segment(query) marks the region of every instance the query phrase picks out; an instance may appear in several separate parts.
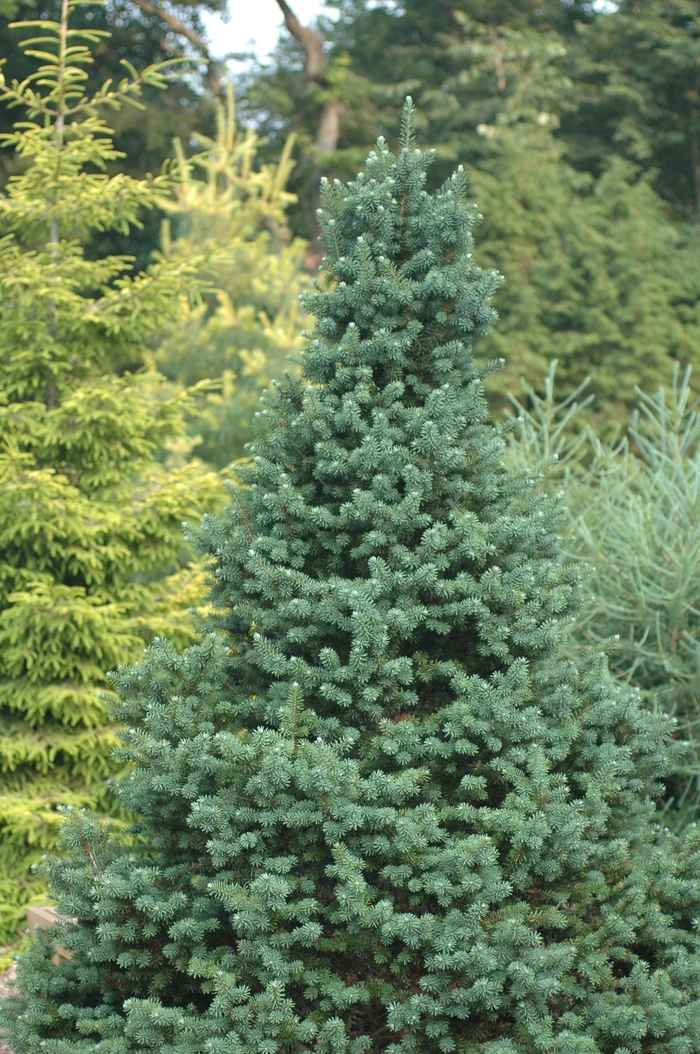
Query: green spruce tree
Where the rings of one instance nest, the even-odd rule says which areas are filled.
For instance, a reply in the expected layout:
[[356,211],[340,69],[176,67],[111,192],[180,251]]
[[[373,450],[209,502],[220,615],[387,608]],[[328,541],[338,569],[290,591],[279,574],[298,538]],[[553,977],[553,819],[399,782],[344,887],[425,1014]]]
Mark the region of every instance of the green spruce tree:
[[95,231],[133,229],[141,209],[153,209],[170,191],[169,179],[142,180],[101,171],[116,155],[99,106],[118,106],[127,97],[138,104],[144,84],[157,87],[164,73],[153,67],[91,96],[85,93],[85,73],[98,32],[75,31],[71,21],[76,5],[64,0],[60,21],[25,25],[26,50],[42,63],[26,82],[6,84],[0,76],[0,100],[29,112],[5,138],[23,169],[0,195],[0,801],[0,942],[13,938],[27,901],[42,891],[31,880],[31,866],[55,841],[60,819],[56,806],[70,803],[110,809],[106,778],[119,767],[112,757],[115,735],[104,697],[105,670],[138,654],[155,632],[174,632],[186,644],[190,630],[187,609],[200,595],[179,525],[215,500],[217,477],[184,457],[187,395],[168,396],[155,371],[142,370],[146,340],[180,309],[180,299],[196,285],[195,262],[159,263],[135,279],[129,257],[85,258],[82,240]]
[[563,133],[570,145],[575,163],[595,172],[610,153],[621,154],[650,171],[657,191],[676,208],[678,217],[700,223],[700,83],[697,70],[700,57],[700,3],[696,0],[624,0],[601,8],[572,40],[569,67],[578,84],[578,104],[563,123]]
[[[700,1050],[697,828],[681,843],[653,821],[658,778],[670,762],[668,721],[641,710],[634,695],[612,683],[603,654],[579,666],[558,656],[562,631],[578,609],[582,576],[557,560],[560,499],[542,496],[534,468],[512,475],[502,466],[504,436],[489,419],[471,340],[490,328],[497,275],[474,266],[471,230],[477,217],[460,171],[432,196],[423,187],[430,157],[415,148],[409,103],[397,157],[381,142],[354,183],[326,185],[321,219],[328,242],[323,285],[306,302],[317,323],[302,356],[303,374],[274,387],[261,408],[252,466],[228,509],[194,532],[212,562],[214,617],[207,636],[181,656],[165,640],[155,643],[144,663],[119,672],[124,753],[134,767],[121,785],[121,801],[142,817],[124,842],[78,812],[64,830],[65,857],[47,864],[65,922],[34,939],[19,963],[19,990],[3,1011],[17,1052],[246,1052],[533,1054],[653,1054]],[[54,939],[73,954],[68,963],[50,964]]]

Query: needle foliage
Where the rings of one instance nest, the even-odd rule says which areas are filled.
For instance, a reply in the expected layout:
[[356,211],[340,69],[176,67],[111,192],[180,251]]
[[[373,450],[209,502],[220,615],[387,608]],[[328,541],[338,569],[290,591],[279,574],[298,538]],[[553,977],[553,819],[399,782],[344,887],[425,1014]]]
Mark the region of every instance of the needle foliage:
[[187,387],[207,378],[220,378],[220,390],[209,393],[194,426],[200,439],[194,451],[208,462],[221,467],[242,456],[262,388],[288,367],[287,357],[301,349],[299,293],[309,284],[303,269],[305,242],[291,236],[286,223],[286,210],[296,197],[285,189],[292,166],[290,158],[291,139],[277,164],[257,165],[258,140],[252,130],[243,131],[236,125],[233,94],[229,84],[226,107],[218,104],[216,137],[196,136],[197,152],[186,159],[181,143],[176,143],[180,172],[173,196],[164,206],[169,218],[163,227],[163,257],[172,263],[203,260],[198,273],[211,290],[198,304],[184,302],[181,316],[163,326],[155,357],[160,370],[171,380]]
[[625,433],[604,444],[582,419],[584,386],[567,399],[556,396],[555,370],[551,368],[543,398],[528,388],[525,405],[514,400],[523,425],[510,440],[507,457],[512,467],[558,455],[557,469],[546,482],[550,489],[565,484],[570,517],[566,551],[568,558],[586,562],[596,568],[591,581],[592,600],[577,623],[569,645],[578,648],[614,639],[611,661],[614,673],[641,691],[648,706],[675,719],[677,738],[687,744],[665,781],[666,821],[677,828],[697,819],[700,802],[700,624],[700,419],[698,400],[691,387],[692,371],[675,369],[668,385],[650,395],[638,389],[638,409]]
[[[512,474],[503,465],[504,431],[490,422],[471,342],[491,327],[497,275],[474,266],[472,232],[477,217],[460,170],[432,195],[423,186],[431,156],[415,149],[411,103],[406,105],[398,154],[381,141],[354,183],[325,185],[322,218],[328,247],[322,284],[305,302],[317,322],[302,354],[302,375],[272,388],[261,410],[253,463],[227,509],[192,532],[211,561],[213,618],[200,642],[181,654],[168,641],[155,642],[144,662],[118,673],[124,754],[134,767],[119,789],[121,802],[141,816],[127,839],[108,834],[88,814],[72,813],[63,835],[64,856],[46,864],[65,923],[35,940],[20,960],[19,992],[3,1010],[16,1052],[246,1052],[533,1054],[667,1054],[700,1050],[699,831],[690,827],[681,842],[654,821],[658,781],[672,761],[667,720],[641,709],[636,694],[612,682],[602,653],[577,664],[560,656],[561,637],[579,609],[584,573],[558,559],[561,500],[543,494],[534,467]],[[72,951],[71,962],[51,965],[53,939]]]
[[61,802],[110,808],[106,780],[119,766],[111,756],[116,739],[104,696],[105,670],[137,654],[156,631],[167,630],[185,643],[189,634],[187,608],[199,594],[179,525],[214,500],[217,478],[177,455],[183,444],[187,397],[168,398],[155,373],[142,369],[146,341],[162,319],[170,317],[196,279],[192,264],[161,262],[134,278],[129,257],[84,258],[83,241],[96,231],[134,229],[142,214],[170,192],[167,175],[145,180],[106,174],[105,167],[117,156],[100,110],[130,100],[138,105],[143,86],[159,87],[166,73],[154,66],[140,74],[127,68],[120,84],[107,83],[93,96],[84,91],[92,47],[104,33],[71,28],[76,5],[64,1],[60,21],[43,20],[25,24],[25,50],[38,67],[24,82],[0,82],[0,102],[26,111],[3,145],[15,151],[20,169],[0,196],[0,777],[0,941],[13,937],[22,905],[38,892],[29,868],[56,840]]

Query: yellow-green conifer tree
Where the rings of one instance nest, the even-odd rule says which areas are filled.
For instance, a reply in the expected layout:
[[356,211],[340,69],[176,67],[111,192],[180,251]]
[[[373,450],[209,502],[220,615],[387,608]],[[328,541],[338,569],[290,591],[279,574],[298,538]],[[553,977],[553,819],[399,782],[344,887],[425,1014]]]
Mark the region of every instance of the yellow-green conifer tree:
[[242,133],[236,126],[232,91],[229,86],[227,106],[219,106],[216,138],[197,136],[199,152],[187,161],[180,145],[176,143],[181,173],[174,196],[165,205],[170,217],[164,228],[163,258],[175,264],[206,257],[199,275],[211,288],[200,304],[184,303],[184,317],[166,327],[155,358],[167,377],[186,386],[206,378],[220,378],[220,389],[207,395],[204,417],[195,423],[202,440],[196,451],[208,461],[221,467],[242,454],[261,389],[290,366],[287,358],[301,350],[299,293],[309,284],[303,267],[305,242],[290,237],[285,212],[296,198],[285,189],[292,166],[289,140],[277,165],[255,166],[258,142],[252,129]]
[[21,906],[35,894],[30,865],[55,840],[59,804],[89,804],[102,810],[109,808],[107,778],[114,769],[108,702],[101,695],[107,670],[139,653],[145,642],[161,630],[187,639],[187,608],[198,593],[179,525],[214,500],[217,477],[182,456],[187,394],[170,396],[155,372],[142,369],[145,340],[180,308],[181,299],[197,289],[196,261],[163,260],[134,277],[127,257],[86,260],[81,244],[93,231],[134,228],[140,212],[166,199],[172,184],[166,173],[148,181],[105,173],[105,166],[117,157],[100,109],[138,103],[143,87],[162,84],[166,72],[153,66],[140,74],[128,67],[121,84],[107,83],[94,98],[85,93],[86,68],[100,33],[70,28],[76,4],[64,0],[60,21],[27,22],[26,52],[38,60],[38,70],[22,83],[0,81],[0,102],[26,111],[4,145],[16,151],[22,170],[0,196],[0,903],[0,941],[4,942],[16,927]]

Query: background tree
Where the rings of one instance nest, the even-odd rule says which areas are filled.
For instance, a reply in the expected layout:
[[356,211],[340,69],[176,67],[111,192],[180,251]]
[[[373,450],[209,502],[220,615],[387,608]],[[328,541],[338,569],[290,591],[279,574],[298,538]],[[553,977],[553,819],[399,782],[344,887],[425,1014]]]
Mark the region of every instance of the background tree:
[[87,260],[80,244],[92,231],[131,230],[142,210],[156,207],[169,194],[170,181],[164,176],[149,181],[100,170],[119,157],[97,108],[139,101],[144,87],[158,88],[165,76],[156,66],[87,95],[88,45],[104,39],[99,30],[76,30],[71,22],[78,5],[63,1],[60,21],[25,23],[26,51],[40,57],[41,66],[21,84],[0,81],[0,98],[26,110],[26,116],[4,140],[20,160],[22,173],[11,178],[0,202],[0,532],[2,557],[0,561],[0,922],[4,944],[16,928],[20,906],[37,893],[30,880],[30,865],[56,840],[61,802],[111,808],[105,779],[119,767],[112,757],[115,736],[104,695],[105,670],[136,654],[155,632],[169,631],[184,642],[191,632],[186,608],[199,597],[199,585],[180,531],[180,522],[215,501],[217,478],[186,457],[185,416],[187,396],[168,396],[156,373],[141,369],[147,339],[197,285],[196,261],[160,262],[134,278],[129,256]]
[[528,388],[526,399],[514,402],[523,423],[509,443],[508,459],[513,468],[558,455],[558,465],[548,481],[550,491],[565,485],[570,513],[567,557],[593,565],[592,598],[569,644],[578,650],[616,638],[610,660],[617,675],[641,691],[651,711],[668,713],[677,723],[677,736],[689,745],[666,780],[667,821],[680,829],[697,818],[700,799],[700,651],[698,645],[698,620],[700,613],[700,526],[698,522],[700,470],[700,418],[697,399],[690,389],[691,373],[676,368],[668,384],[650,395],[638,390],[639,407],[625,435],[603,444],[585,421],[577,400],[583,390],[561,399],[552,368],[543,398]]
[[[399,99],[407,89],[418,95],[424,115],[417,134],[436,148],[434,178],[438,183],[457,161],[464,163],[472,188],[488,219],[477,250],[479,263],[500,268],[509,278],[494,300],[503,323],[488,341],[488,351],[499,357],[507,347],[507,372],[489,383],[498,405],[524,374],[539,391],[552,359],[558,359],[561,393],[571,391],[589,374],[596,394],[596,412],[609,430],[628,418],[635,404],[635,384],[650,392],[669,377],[670,360],[695,364],[698,344],[698,245],[695,232],[658,192],[652,152],[633,161],[614,128],[615,96],[606,101],[616,64],[614,38],[621,33],[617,20],[579,5],[545,4],[517,0],[496,4],[465,0],[450,5],[412,0],[402,6],[341,3],[339,21],[320,20],[319,31],[328,39],[328,63],[347,57],[348,96],[335,152],[323,156],[324,173],[344,177],[357,170],[359,144],[366,145],[378,129],[397,127]],[[299,47],[284,39],[270,68],[259,70],[245,86],[245,110],[268,135],[286,128],[301,128],[299,152],[303,155],[318,113],[300,98]],[[312,169],[309,152],[293,176],[291,186],[310,202],[313,196],[304,183]],[[598,56],[608,47],[609,67]],[[355,106],[355,90],[368,101]],[[638,17],[630,5],[628,23]]]
[[220,467],[242,456],[262,387],[292,365],[286,360],[301,346],[299,294],[308,283],[304,270],[305,242],[291,237],[286,222],[286,208],[296,200],[285,188],[292,166],[290,159],[291,140],[278,163],[256,167],[258,140],[251,129],[242,133],[236,128],[232,92],[229,85],[227,110],[219,103],[217,137],[196,136],[200,151],[186,161],[180,145],[179,179],[173,197],[164,207],[169,219],[164,229],[163,259],[185,263],[193,259],[216,259],[202,268],[201,278],[211,289],[200,304],[183,304],[183,313],[159,335],[155,361],[164,374],[181,385],[190,386],[208,377],[221,379],[221,389],[210,392],[191,426],[199,439],[194,453]]
[[653,183],[660,194],[677,208],[680,215],[697,223],[700,219],[700,79],[697,72],[700,55],[700,4],[695,0],[651,0],[642,4],[624,0],[606,13],[595,17],[574,40],[570,58],[578,86],[578,103],[561,128],[576,164],[595,172],[611,153],[621,154],[653,173]]
[[[457,159],[464,164],[481,156],[484,144],[476,129],[479,123],[492,120],[517,87],[519,79],[508,61],[508,32],[530,36],[530,47],[563,49],[555,26],[570,17],[556,0],[550,5],[521,0],[500,4],[481,5],[477,0],[460,0],[456,3],[409,0],[403,5],[368,4],[361,0],[341,0],[337,19],[319,19],[318,33],[326,42],[327,63],[341,63],[345,72],[339,92],[343,108],[334,152],[323,157],[323,170],[329,177],[357,171],[378,131],[397,132],[403,98],[408,89],[421,99],[418,134],[423,139],[429,128],[430,144],[437,149],[436,165],[431,177],[436,186],[447,175]],[[242,80],[245,112],[255,121],[261,132],[270,136],[273,150],[281,132],[292,129],[297,137],[297,156],[302,155],[314,139],[321,115],[321,99],[310,105],[304,71],[304,48],[292,34],[283,36],[271,62]],[[466,82],[465,29],[484,40],[467,52],[479,68],[478,78]],[[311,178],[311,166],[299,165],[293,186],[305,201],[308,196],[300,185]]]
[[471,190],[486,215],[476,258],[481,264],[495,266],[509,277],[495,299],[502,322],[485,342],[486,354],[506,358],[505,371],[488,384],[501,405],[523,376],[540,392],[551,362],[558,360],[557,378],[560,397],[568,395],[588,376],[596,398],[593,411],[601,435],[608,434],[627,419],[637,400],[636,387],[652,392],[667,382],[674,361],[698,364],[698,248],[696,239],[672,222],[668,210],[639,169],[616,157],[595,181],[571,167],[562,156],[561,141],[536,121],[485,126],[484,156],[478,165],[467,168]]
[[[155,644],[144,664],[120,672],[125,754],[135,767],[120,789],[121,801],[142,816],[125,843],[76,812],[63,835],[66,857],[48,865],[65,923],[35,940],[20,962],[19,992],[4,1009],[16,1049],[202,1051],[424,1052],[602,1054],[643,1048],[650,1053],[699,1048],[697,829],[691,826],[682,842],[654,821],[658,778],[672,761],[667,720],[642,710],[634,694],[613,684],[601,653],[579,665],[560,656],[565,627],[578,611],[583,575],[559,560],[560,501],[542,494],[534,468],[513,475],[503,468],[504,432],[490,422],[471,345],[493,320],[490,298],[499,276],[475,267],[471,231],[476,218],[461,171],[432,196],[423,189],[429,157],[416,150],[409,106],[397,158],[381,142],[354,183],[327,185],[322,220],[329,240],[323,284],[306,302],[318,322],[304,352],[302,378],[288,378],[266,398],[247,480],[223,515],[207,517],[197,535],[212,561],[212,632],[182,656],[166,641]],[[55,938],[74,953],[70,963],[50,964]]]

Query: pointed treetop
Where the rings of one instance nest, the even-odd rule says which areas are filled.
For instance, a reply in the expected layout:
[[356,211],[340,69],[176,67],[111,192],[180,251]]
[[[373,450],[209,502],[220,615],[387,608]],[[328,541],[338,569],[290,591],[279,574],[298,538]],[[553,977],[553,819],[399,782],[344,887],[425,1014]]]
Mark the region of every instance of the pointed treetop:
[[416,110],[411,96],[407,96],[404,103],[402,111],[400,131],[400,145],[401,149],[410,149],[415,146],[416,138],[416,133],[415,120]]

